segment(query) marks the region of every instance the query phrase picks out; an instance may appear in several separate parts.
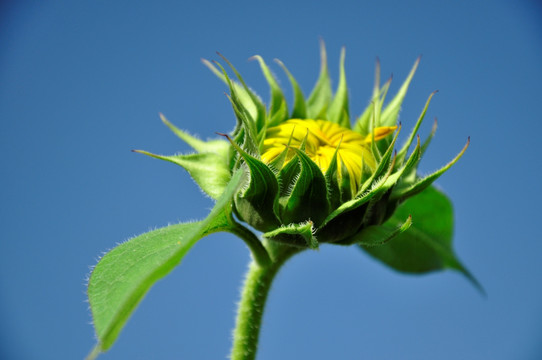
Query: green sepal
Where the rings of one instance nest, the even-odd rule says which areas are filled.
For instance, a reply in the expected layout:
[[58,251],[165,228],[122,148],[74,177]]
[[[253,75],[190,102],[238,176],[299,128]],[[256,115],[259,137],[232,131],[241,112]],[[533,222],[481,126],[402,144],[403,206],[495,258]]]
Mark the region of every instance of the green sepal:
[[469,137],[466,144],[458,154],[447,164],[438,170],[433,173],[429,175],[419,179],[414,183],[407,187],[398,187],[392,195],[391,199],[398,199],[402,200],[415,195],[421,192],[427,188],[437,179],[460,159],[468,147],[470,143],[470,137]]
[[243,148],[250,152],[255,154],[259,152],[259,147],[260,141],[255,128],[254,123],[252,119],[247,118],[247,114],[245,110],[239,107],[243,106],[237,102],[233,97],[227,96],[231,103],[237,118],[240,120],[241,128],[235,139],[241,143]]
[[287,75],[291,84],[294,96],[294,104],[290,118],[295,119],[303,119],[307,118],[307,113],[305,99],[301,89],[297,82],[293,76],[289,71],[285,65],[279,60],[275,59],[276,62],[280,65],[283,70]]
[[[376,81],[380,81],[375,79],[375,88],[371,100],[369,104],[362,114],[357,120],[355,124],[353,129],[357,132],[364,136],[366,136],[371,133],[373,126],[381,126],[381,112],[385,98],[389,89],[392,80],[391,76],[381,89]],[[374,124],[373,123],[373,118],[375,119]],[[376,68],[379,69],[379,64]],[[376,71],[379,73],[379,70]],[[376,77],[379,79],[379,76]]]
[[312,221],[307,221],[299,224],[290,224],[286,226],[282,226],[272,231],[263,234],[263,237],[275,241],[298,247],[316,249],[318,248],[318,242],[314,234],[315,230]]
[[[335,209],[343,203],[350,200],[355,196],[354,189],[356,188],[355,179],[351,178],[346,166],[342,160],[338,156],[338,152],[340,148],[342,140],[337,146],[329,166],[325,173],[326,185],[328,190],[327,194],[331,210]],[[339,160],[341,165],[341,169],[339,173]]]
[[469,279],[479,290],[483,292],[481,285],[461,263],[457,258],[452,249],[453,226],[453,211],[451,202],[446,196],[434,187],[429,187],[418,195],[407,200],[399,206],[394,214],[387,222],[382,225],[385,229],[396,229],[407,216],[412,216],[413,224],[409,230],[398,235],[391,241],[384,246],[374,247],[360,246],[372,256],[398,271],[410,273],[425,273],[449,268],[459,271]]
[[[372,189],[365,193],[343,204],[329,214],[322,224],[320,228],[324,228],[336,219],[356,209],[369,202],[373,197],[377,196],[380,192],[380,190],[384,185],[386,183],[387,177],[383,177],[374,183]],[[356,219],[358,224],[361,218]]]
[[[278,178],[280,185],[280,201],[281,205],[287,203],[291,192],[296,182],[299,175],[300,169],[300,165],[297,157],[294,157],[283,166],[279,172]],[[288,151],[287,147],[284,151]]]
[[277,111],[273,114],[269,113],[266,121],[266,125],[267,127],[271,127],[276,126],[288,119],[288,112],[287,103],[283,101]]
[[[239,100],[244,106],[250,114],[253,119],[260,119],[261,117],[265,117],[265,107],[263,103],[259,97],[252,91],[247,87],[234,81],[230,80],[238,96]],[[224,82],[225,84],[229,86],[228,80],[222,71],[216,68],[212,63],[205,59],[201,59],[202,63],[211,70],[211,72]],[[263,113],[260,107],[263,106]]]
[[256,55],[251,58],[257,60],[266,79],[270,87],[271,93],[271,100],[268,113],[269,119],[268,126],[275,126],[281,123],[287,119],[288,115],[287,103],[283,93],[275,78],[270,70],[261,56]]
[[382,155],[378,146],[375,140],[375,135],[374,130],[375,130],[377,126],[377,122],[376,120],[378,116],[378,106],[377,104],[373,104],[375,108],[371,119],[371,127],[370,131],[371,137],[371,141],[370,146],[373,158],[377,161],[380,162],[382,158]]
[[365,136],[369,133],[369,128],[368,126],[372,108],[371,104],[378,101],[378,99],[380,92],[380,62],[377,57],[375,67],[375,78],[374,82],[373,91],[369,104],[361,115],[357,119],[354,125],[353,130]]
[[340,182],[340,198],[341,204],[352,199],[354,195],[355,183],[355,178],[351,177],[349,172],[348,172],[346,164],[340,158],[341,164],[340,176],[338,177]]
[[239,147],[235,142],[230,139],[231,143],[241,156],[247,168],[244,185],[236,195],[234,199],[237,215],[244,221],[259,231],[269,231],[281,225],[277,217],[278,211],[278,205],[279,185],[274,173],[266,164],[252,156]]
[[338,208],[332,211],[317,231],[317,233],[321,242],[331,242],[340,244],[345,239],[357,233],[364,225],[364,220],[367,216],[370,209],[373,204],[375,199],[378,200],[382,192],[380,189],[384,186],[391,173],[392,164],[385,175],[373,184],[371,190],[351,200],[344,203]]
[[328,200],[330,205],[330,209],[333,210],[340,206],[341,202],[341,188],[339,183],[338,168],[338,163],[337,159],[338,155],[338,151],[340,147],[340,142],[334,153],[333,157],[327,170],[326,171],[325,176],[327,191]]
[[230,180],[231,176],[229,168],[223,157],[213,153],[207,153],[180,155],[166,156],[154,154],[146,151],[138,150],[133,150],[135,152],[150,156],[159,159],[168,161],[179,165],[185,169],[200,188],[208,195],[215,200],[220,197]]
[[167,118],[160,112],[160,117],[162,121],[173,133],[199,153],[213,153],[219,155],[227,162],[229,157],[230,145],[229,143],[223,140],[218,139],[206,141],[203,141],[195,137],[180,129],[167,120]]
[[406,94],[411,81],[415,73],[421,58],[422,57],[418,57],[413,66],[409,74],[403,83],[401,87],[395,96],[385,108],[382,113],[381,116],[380,126],[393,126],[397,121],[401,107],[403,101]]
[[[282,171],[285,166],[285,164],[289,151],[295,128],[296,127],[294,127],[290,136],[287,144],[284,150],[274,159],[269,163],[269,167],[277,174],[279,181],[280,184],[283,177],[281,175]],[[286,181],[288,185],[289,183],[289,177],[287,177],[288,178]],[[281,190],[281,194],[282,196],[282,192]],[[297,165],[297,162],[293,162],[296,163]]]
[[[344,220],[336,218],[343,217],[349,217],[353,216],[351,213],[358,208],[365,205],[370,201],[374,202],[380,200],[381,197],[396,184],[403,174],[411,169],[419,162],[420,156],[420,145],[418,140],[418,144],[405,165],[400,169],[392,173],[395,161],[395,159],[393,159],[386,174],[371,185],[371,188],[361,195],[343,204],[329,215],[322,224],[322,228],[328,226],[332,226],[331,222],[336,223],[344,222]],[[359,216],[358,212],[354,212],[355,216]],[[359,223],[362,218],[358,218],[358,223]]]
[[244,105],[240,100],[233,84],[227,73],[220,63],[216,63],[222,71],[230,90],[231,96],[227,96],[231,103],[238,122],[237,126],[233,133],[235,135],[243,129],[243,134],[241,134],[235,139],[238,140],[243,135],[243,147],[251,152],[258,152],[259,147],[258,134],[255,121]]
[[[382,111],[386,96],[387,96],[392,79],[391,76],[387,82],[386,82],[381,90],[381,96],[377,104],[375,112],[375,121],[372,125],[371,131],[374,139],[374,131],[375,127],[382,126]],[[376,147],[380,152],[384,152],[387,147],[388,147],[389,143],[389,137],[384,137],[386,138],[382,139],[375,143]],[[391,125],[395,125],[395,123]]]
[[422,157],[425,153],[431,142],[431,141],[435,135],[437,128],[438,125],[437,118],[435,118],[433,123],[432,128],[429,135],[428,135],[424,141],[421,146],[421,155]]
[[287,201],[281,200],[282,209],[281,210],[281,219],[283,224],[300,223],[309,220],[313,222],[315,227],[318,227],[328,214],[329,210],[329,204],[327,198],[327,191],[325,178],[320,169],[303,151],[294,148],[300,165],[300,169],[294,183],[290,185],[291,189],[287,197]]
[[[402,126],[399,124],[394,136],[388,147],[385,152],[382,156],[375,170],[370,172],[371,173],[370,177],[366,180],[360,188],[357,195],[358,196],[362,194],[372,185],[374,181],[382,176],[390,167],[390,162],[394,150],[394,146],[401,130]],[[395,162],[396,157],[394,157]]]
[[398,165],[402,165],[404,159],[412,142],[413,141],[424,118],[427,110],[432,98],[436,93],[438,91],[433,91],[428,98],[424,107],[418,119],[407,140],[403,145],[401,149],[398,153]]
[[93,270],[90,276],[87,291],[98,343],[92,353],[94,355],[107,350],[112,346],[128,319],[144,296],[154,283],[166,275],[179,263],[194,244],[203,237],[212,233],[225,230],[232,226],[231,209],[232,197],[240,185],[241,172],[235,174],[209,214],[203,221],[173,225],[151,231],[136,237],[121,244],[103,256]]
[[327,56],[324,42],[321,39],[320,44],[320,53],[321,61],[320,74],[316,84],[309,97],[307,100],[307,115],[309,119],[319,119],[326,120],[326,112],[332,97],[331,83],[327,63]]
[[340,243],[342,245],[358,244],[367,247],[383,246],[384,245],[397,236],[406,231],[412,226],[412,216],[409,216],[405,222],[395,227],[393,227],[387,223],[380,225],[366,227],[355,235],[347,239]]
[[350,130],[351,126],[349,118],[349,113],[348,92],[344,65],[345,59],[345,50],[344,46],[341,50],[340,61],[340,74],[339,81],[336,92],[327,112],[327,117],[329,121],[336,123],[341,126]]
[[[244,90],[249,96],[252,102],[255,106],[257,110],[256,116],[252,115],[252,117],[255,121],[257,130],[259,132],[264,128],[265,124],[266,113],[266,109],[265,105],[262,101],[246,84],[244,80],[238,71],[228,59],[218,52],[217,53],[229,66],[235,74],[238,79],[242,85]],[[246,100],[242,93],[238,91],[239,94],[238,99],[244,106],[248,110],[250,106],[250,102]],[[249,111],[250,115],[253,113]]]

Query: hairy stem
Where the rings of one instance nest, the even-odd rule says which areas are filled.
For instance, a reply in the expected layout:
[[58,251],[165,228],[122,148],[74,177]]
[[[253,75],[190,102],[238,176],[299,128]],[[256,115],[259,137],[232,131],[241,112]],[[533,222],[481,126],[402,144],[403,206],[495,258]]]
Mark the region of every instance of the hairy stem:
[[280,268],[288,258],[301,250],[288,246],[271,244],[271,252],[274,256],[272,262],[266,266],[261,266],[253,260],[250,264],[241,294],[241,299],[238,309],[234,334],[233,345],[230,358],[233,360],[254,360],[256,356],[260,329],[267,296],[274,278]]
[[271,259],[266,249],[259,240],[254,233],[240,224],[233,221],[233,225],[225,230],[236,235],[242,239],[246,244],[249,248],[252,254],[254,259],[259,266],[264,267],[268,266],[271,262]]

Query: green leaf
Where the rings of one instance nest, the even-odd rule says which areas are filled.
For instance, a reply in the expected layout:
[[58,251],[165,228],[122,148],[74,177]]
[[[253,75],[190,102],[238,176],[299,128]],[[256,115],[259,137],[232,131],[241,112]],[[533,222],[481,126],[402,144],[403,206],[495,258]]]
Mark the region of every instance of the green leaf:
[[392,126],[396,124],[400,109],[403,101],[406,94],[411,81],[415,73],[421,58],[419,56],[409,74],[402,85],[398,92],[382,112],[381,121],[381,126]]
[[[281,89],[272,73],[261,56],[255,55],[250,59],[256,59],[260,65],[262,71],[270,87],[271,91],[271,101],[269,109],[269,113],[270,119],[274,119],[269,123],[269,126],[274,126],[286,120],[288,114],[287,105],[284,95]],[[281,114],[279,118],[276,117],[277,114]]]
[[304,96],[300,87],[297,82],[293,76],[286,67],[280,60],[276,59],[275,60],[282,68],[287,75],[292,86],[293,91],[294,95],[294,106],[290,118],[295,119],[304,119],[307,117],[306,112],[306,106]]
[[410,273],[424,273],[448,268],[456,270],[464,274],[477,288],[481,289],[480,285],[476,280],[460,262],[454,253],[452,248],[453,228],[453,211],[451,201],[442,193],[434,187],[430,187],[416,196],[409,199],[399,206],[391,218],[381,226],[387,231],[397,229],[406,217],[412,216],[413,223],[409,230],[399,234],[391,241],[383,246],[376,247],[360,246],[372,256],[398,271]]
[[397,236],[409,229],[412,224],[412,218],[410,215],[405,222],[396,227],[392,227],[387,223],[381,225],[369,226],[345,241],[345,243],[352,244],[356,243],[363,246],[368,247],[380,246],[384,245]]
[[309,221],[299,224],[291,224],[286,226],[282,226],[272,231],[263,234],[264,237],[271,240],[280,242],[295,246],[306,248],[307,247],[314,249],[318,248],[318,242],[314,234],[315,230],[311,221]]
[[223,140],[217,139],[215,140],[203,141],[197,138],[178,128],[166,119],[164,115],[160,113],[160,117],[163,123],[170,128],[171,131],[195,150],[199,153],[213,153],[222,156],[227,163],[229,156],[230,144]]
[[331,83],[328,70],[327,61],[327,56],[324,42],[321,39],[320,44],[320,50],[321,62],[320,75],[314,88],[307,101],[307,114],[309,119],[319,119],[326,120],[325,115],[332,97]]
[[345,48],[343,47],[341,51],[340,62],[340,74],[338,87],[332,102],[328,110],[328,120],[332,122],[336,123],[342,127],[350,129],[351,127],[349,115],[348,92],[344,65],[345,59]]
[[232,226],[231,207],[232,197],[239,187],[242,173],[237,172],[205,220],[197,222],[178,224],[155,230],[136,237],[118,246],[106,254],[99,262],[91,273],[88,286],[88,295],[98,342],[92,355],[105,351],[111,347],[128,319],[144,296],[155,282],[166,275],[177,265],[196,242],[203,237],[211,233],[227,229]]
[[181,166],[187,171],[196,183],[203,191],[213,199],[217,199],[224,191],[231,177],[230,171],[226,162],[222,157],[213,153],[208,153],[181,155],[163,156],[140,150],[133,150],[135,152],[150,156],[159,159],[171,162]]

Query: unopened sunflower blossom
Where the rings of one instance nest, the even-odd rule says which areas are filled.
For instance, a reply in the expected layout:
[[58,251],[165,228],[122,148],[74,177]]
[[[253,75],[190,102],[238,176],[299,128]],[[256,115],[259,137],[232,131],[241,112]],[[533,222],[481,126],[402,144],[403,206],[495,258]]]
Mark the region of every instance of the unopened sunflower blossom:
[[[298,247],[317,248],[319,243],[360,244],[372,246],[361,237],[363,229],[384,223],[402,202],[424,190],[459,159],[468,145],[447,165],[429,176],[421,177],[415,172],[421,157],[434,133],[435,127],[423,145],[417,140],[413,150],[408,154],[433,94],[429,98],[413,130],[403,146],[397,151],[395,145],[401,126],[397,122],[401,104],[418,65],[418,59],[399,91],[388,104],[384,105],[390,82],[380,85],[380,70],[377,62],[376,80],[370,105],[355,121],[351,122],[344,66],[345,52],[341,53],[339,84],[334,96],[331,91],[325,49],[322,44],[320,76],[310,96],[306,99],[295,79],[283,64],[277,60],[290,80],[294,95],[293,107],[290,111],[282,91],[263,58],[255,56],[271,89],[271,102],[268,108],[247,85],[236,69],[223,57],[236,75],[238,82],[231,79],[220,63],[203,62],[229,86],[231,103],[238,123],[231,134],[225,136],[229,142],[217,140],[203,142],[176,128],[163,117],[163,121],[196,150],[199,154],[171,156],[150,155],[174,162],[184,167],[207,194],[216,198],[236,171],[243,172],[245,180],[234,198],[234,212],[239,218],[264,234],[265,238]],[[394,236],[408,229],[412,218],[407,217]]]
[[[255,360],[259,330],[267,294],[274,276],[285,261],[298,252],[318,248],[320,244],[355,245],[392,268],[402,272],[421,273],[449,268],[460,271],[479,287],[476,281],[457,259],[452,248],[453,213],[450,200],[431,184],[462,156],[469,143],[449,163],[430,175],[420,176],[417,172],[418,164],[436,130],[436,121],[428,138],[422,143],[417,133],[434,93],[430,95],[417,121],[401,146],[395,147],[402,127],[398,120],[400,108],[418,64],[418,59],[395,96],[384,105],[390,82],[380,84],[380,67],[377,61],[375,84],[369,106],[359,117],[351,117],[344,69],[345,51],[341,52],[339,83],[335,92],[331,90],[325,49],[322,43],[320,75],[309,97],[305,98],[296,80],[281,62],[276,62],[283,68],[293,88],[294,102],[289,107],[282,91],[263,58],[255,56],[271,89],[271,100],[268,107],[247,85],[236,69],[222,56],[237,78],[233,80],[221,64],[204,61],[205,65],[229,86],[229,96],[237,122],[232,132],[216,140],[203,141],[177,128],[162,116],[163,122],[196,151],[192,154],[165,156],[138,151],[151,156],[176,163],[186,169],[203,191],[217,202],[203,221],[176,224],[148,232],[118,246],[103,257],[90,275],[88,291],[98,343],[88,358],[93,359],[112,345],[129,316],[151,285],[172,269],[199,239],[218,231],[231,232],[246,242],[253,256],[241,296],[231,356],[231,360]],[[259,239],[249,227],[264,233]]]

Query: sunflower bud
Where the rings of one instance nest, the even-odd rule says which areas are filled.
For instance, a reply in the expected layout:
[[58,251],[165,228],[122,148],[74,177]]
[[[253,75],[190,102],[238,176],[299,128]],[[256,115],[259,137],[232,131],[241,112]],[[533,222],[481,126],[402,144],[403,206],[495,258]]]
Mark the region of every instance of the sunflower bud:
[[[322,242],[344,244],[359,242],[359,234],[368,227],[384,223],[402,202],[425,189],[460,158],[467,146],[448,164],[433,174],[423,177],[418,176],[416,170],[422,155],[435,132],[422,144],[416,134],[434,93],[430,95],[418,120],[403,146],[397,151],[395,146],[401,127],[397,122],[400,108],[419,61],[416,61],[410,73],[396,95],[384,106],[390,80],[381,86],[378,62],[375,84],[370,105],[360,116],[352,120],[350,116],[344,63],[346,51],[341,52],[339,84],[333,95],[328,72],[325,48],[322,43],[320,76],[310,96],[306,99],[295,79],[281,62],[277,61],[290,80],[294,95],[293,109],[289,110],[282,90],[263,59],[255,56],[271,89],[271,101],[268,108],[246,84],[236,69],[223,57],[239,81],[233,81],[219,63],[204,62],[230,89],[230,99],[238,123],[230,135],[225,135],[229,143],[218,141],[203,142],[179,130],[163,119],[180,137],[194,147],[198,154],[167,157],[149,154],[178,164],[186,168],[206,193],[215,198],[222,191],[232,173],[239,170],[244,172],[245,182],[234,198],[234,211],[238,218],[264,233],[265,238],[294,246],[315,248]],[[411,221],[409,217],[402,228],[409,228]],[[409,151],[413,142],[414,149]]]

